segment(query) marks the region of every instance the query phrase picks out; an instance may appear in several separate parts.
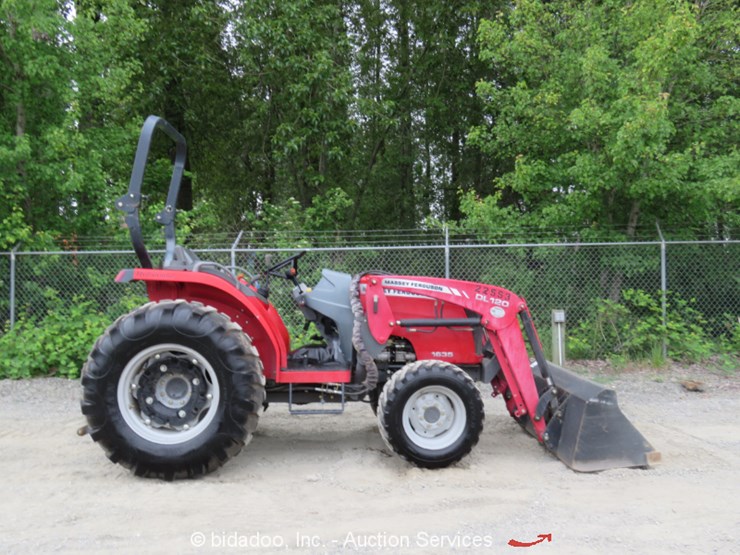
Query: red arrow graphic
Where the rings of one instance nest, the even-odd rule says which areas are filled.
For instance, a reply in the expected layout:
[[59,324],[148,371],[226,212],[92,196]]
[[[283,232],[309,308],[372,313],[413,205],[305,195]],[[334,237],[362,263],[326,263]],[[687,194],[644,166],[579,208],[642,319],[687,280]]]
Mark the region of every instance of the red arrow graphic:
[[539,540],[527,543],[517,541],[513,539],[509,540],[508,545],[515,547],[530,547],[538,544],[544,541],[551,542],[552,540],[552,534],[539,534],[538,536]]

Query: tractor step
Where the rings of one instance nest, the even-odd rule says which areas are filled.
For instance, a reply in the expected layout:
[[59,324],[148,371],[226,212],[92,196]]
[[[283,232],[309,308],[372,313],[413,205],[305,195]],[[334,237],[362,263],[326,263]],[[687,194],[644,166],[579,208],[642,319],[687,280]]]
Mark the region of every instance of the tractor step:
[[[307,409],[301,408],[294,408],[293,395],[294,384],[290,383],[288,386],[288,406],[290,414],[295,415],[341,414],[344,412],[346,403],[345,390],[345,384],[324,384],[314,389],[315,392],[322,394],[322,396],[319,402],[322,408]],[[334,396],[339,395],[339,401],[326,401],[323,397],[323,394]],[[341,405],[339,408],[328,409],[323,406],[330,404],[336,404],[337,402]]]
[[285,384],[315,384],[318,386],[322,384],[333,383],[350,383],[352,379],[351,370],[345,368],[337,369],[328,369],[312,367],[303,368],[301,367],[297,368],[289,367],[278,372],[275,379],[276,383]]

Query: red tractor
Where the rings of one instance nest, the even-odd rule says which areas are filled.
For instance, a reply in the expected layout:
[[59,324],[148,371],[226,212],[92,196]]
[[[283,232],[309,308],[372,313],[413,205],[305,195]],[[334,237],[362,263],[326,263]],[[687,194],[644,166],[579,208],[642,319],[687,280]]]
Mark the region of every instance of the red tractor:
[[[174,223],[176,203],[186,156],[186,140],[163,119],[150,115],[142,128],[128,192],[116,204],[124,214],[141,268],[121,270],[117,282],[144,281],[151,302],[116,320],[97,341],[84,365],[82,411],[88,422],[83,430],[104,448],[109,458],[140,475],[169,479],[207,474],[238,453],[254,433],[261,412],[271,403],[288,402],[292,413],[341,412],[347,401],[367,401],[376,413],[381,436],[390,449],[417,466],[431,468],[447,467],[467,455],[478,441],[484,421],[483,401],[476,382],[491,383],[494,397],[501,395],[511,416],[547,449],[576,471],[593,471],[616,467],[647,467],[660,457],[621,413],[614,392],[546,361],[525,300],[498,286],[456,280],[369,272],[353,276],[326,269],[315,287],[308,287],[299,280],[299,253],[267,269],[255,280],[235,269],[199,259],[193,252],[176,244]],[[176,142],[176,157],[165,207],[155,218],[165,227],[166,251],[160,268],[154,268],[143,242],[139,219],[141,187],[153,134],[159,128]],[[324,341],[291,351],[288,330],[269,298],[269,277],[290,280],[293,298],[307,321],[315,325]],[[320,403],[323,410],[299,408],[311,403]],[[526,343],[535,357],[531,363]]]

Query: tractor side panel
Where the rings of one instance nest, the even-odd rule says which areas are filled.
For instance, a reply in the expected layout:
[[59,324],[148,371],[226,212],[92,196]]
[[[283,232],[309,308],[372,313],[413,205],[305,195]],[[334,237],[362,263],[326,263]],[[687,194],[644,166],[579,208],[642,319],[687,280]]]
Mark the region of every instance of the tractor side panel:
[[[427,327],[405,328],[393,325],[393,335],[407,339],[413,346],[417,359],[433,359],[446,361],[459,365],[473,365],[481,363],[481,356],[476,354],[476,348],[470,328]],[[460,306],[431,299],[406,295],[399,293],[387,295],[394,321],[421,318],[429,319],[438,318],[465,318],[467,315],[464,308]]]
[[247,296],[222,278],[209,274],[176,270],[156,270],[139,268],[132,270],[123,270],[115,280],[121,282],[136,280],[145,282],[150,300],[154,301],[183,299],[214,307],[240,326],[251,339],[258,352],[264,367],[264,374],[267,379],[275,379],[281,369],[286,367],[289,348],[289,334],[275,307],[256,296]]
[[494,286],[457,280],[417,276],[365,275],[361,282],[364,287],[363,300],[371,333],[379,343],[384,343],[390,335],[404,337],[413,344],[418,359],[428,358],[445,360],[457,364],[479,364],[483,354],[478,354],[471,327],[407,327],[399,325],[399,321],[419,319],[435,320],[464,319],[480,315],[482,325],[489,334],[505,329],[518,321],[518,313],[525,305],[523,301],[510,291]]

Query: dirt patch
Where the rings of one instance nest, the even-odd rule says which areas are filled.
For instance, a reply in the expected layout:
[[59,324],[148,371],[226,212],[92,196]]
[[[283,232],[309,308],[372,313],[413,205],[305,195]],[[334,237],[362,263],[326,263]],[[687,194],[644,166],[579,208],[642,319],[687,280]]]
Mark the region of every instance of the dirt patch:
[[[285,406],[273,405],[263,416],[253,442],[223,469],[202,479],[170,483],[136,478],[109,461],[89,437],[79,438],[75,432],[84,422],[79,412],[79,383],[56,379],[0,382],[0,497],[0,552],[131,553],[151,552],[330,553],[515,553],[523,551],[507,544],[512,539],[525,543],[540,541],[524,553],[740,553],[740,425],[740,379],[734,376],[678,369],[655,371],[638,370],[618,375],[603,369],[591,369],[595,378],[617,389],[622,410],[663,456],[663,465],[649,470],[620,469],[594,474],[576,474],[546,452],[507,415],[501,399],[487,399],[484,433],[470,457],[450,468],[436,471],[419,470],[386,453],[370,409],[364,404],[350,405],[343,416],[290,416]],[[687,378],[703,382],[704,392],[689,392],[679,384]]]

